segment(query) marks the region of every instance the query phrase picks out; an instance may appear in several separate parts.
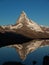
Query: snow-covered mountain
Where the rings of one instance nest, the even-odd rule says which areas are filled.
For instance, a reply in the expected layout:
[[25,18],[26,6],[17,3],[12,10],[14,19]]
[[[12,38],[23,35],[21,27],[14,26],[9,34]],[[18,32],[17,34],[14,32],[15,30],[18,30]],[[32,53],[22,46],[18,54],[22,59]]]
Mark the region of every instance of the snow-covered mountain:
[[23,10],[19,17],[17,21],[16,20],[16,24],[12,25],[5,26],[7,25],[3,26],[0,26],[0,32],[4,33],[5,31],[9,31],[7,32],[11,31],[25,36],[31,38],[49,38],[49,28],[41,26],[35,22],[28,18],[24,11]]

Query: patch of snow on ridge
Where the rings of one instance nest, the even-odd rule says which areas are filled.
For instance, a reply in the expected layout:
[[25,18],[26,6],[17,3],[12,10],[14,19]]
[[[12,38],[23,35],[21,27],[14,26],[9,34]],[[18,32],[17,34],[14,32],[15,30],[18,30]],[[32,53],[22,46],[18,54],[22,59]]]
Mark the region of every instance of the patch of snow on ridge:
[[[29,22],[27,26],[30,27],[32,30],[41,31],[43,32],[42,29],[40,28],[40,26],[31,20],[31,22]],[[31,23],[32,22],[32,23]]]
[[10,29],[14,29],[21,28],[23,26],[20,22],[19,24],[15,26],[11,26]]

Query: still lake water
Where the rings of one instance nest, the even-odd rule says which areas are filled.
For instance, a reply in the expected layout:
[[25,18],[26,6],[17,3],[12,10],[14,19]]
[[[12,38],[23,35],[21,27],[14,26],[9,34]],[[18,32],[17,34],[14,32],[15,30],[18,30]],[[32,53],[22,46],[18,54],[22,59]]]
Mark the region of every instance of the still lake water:
[[15,48],[4,47],[0,48],[0,65],[1,65],[5,62],[10,61],[15,61],[23,63],[26,65],[29,64],[27,65],[32,65],[34,64],[32,64],[34,60],[38,62],[34,65],[43,65],[42,64],[43,58],[45,55],[49,55],[49,46],[44,46],[46,47],[39,48],[33,52],[27,55],[26,59],[23,61],[21,60]]

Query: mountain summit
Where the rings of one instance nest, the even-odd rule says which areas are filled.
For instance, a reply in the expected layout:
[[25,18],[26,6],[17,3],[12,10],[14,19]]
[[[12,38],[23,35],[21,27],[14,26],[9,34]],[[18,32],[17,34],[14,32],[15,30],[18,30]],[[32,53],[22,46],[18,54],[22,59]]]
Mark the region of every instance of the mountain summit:
[[20,16],[17,21],[17,24],[22,24],[22,25],[32,29],[32,30],[41,31],[42,31],[42,30],[38,24],[33,21],[29,19],[24,11],[23,10],[21,14],[20,15]]
[[20,23],[25,24],[23,23],[28,23],[29,20],[25,12],[23,11],[22,11],[16,23]]

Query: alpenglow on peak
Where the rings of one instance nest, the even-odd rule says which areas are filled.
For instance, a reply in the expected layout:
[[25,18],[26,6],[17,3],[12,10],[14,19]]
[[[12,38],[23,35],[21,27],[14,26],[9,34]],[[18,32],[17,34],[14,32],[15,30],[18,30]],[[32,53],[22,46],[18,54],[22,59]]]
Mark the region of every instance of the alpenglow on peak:
[[29,20],[25,12],[23,11],[22,11],[16,23],[24,23],[24,21],[29,21]]
[[22,14],[20,15],[25,17],[26,15],[27,14],[23,11],[20,13]]
[[23,10],[19,17],[16,23],[16,25],[17,23],[19,28],[19,26],[22,27],[22,25],[25,29],[25,27],[30,28],[33,30],[39,31],[43,31],[42,30],[39,25],[27,17],[27,16]]

